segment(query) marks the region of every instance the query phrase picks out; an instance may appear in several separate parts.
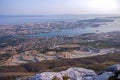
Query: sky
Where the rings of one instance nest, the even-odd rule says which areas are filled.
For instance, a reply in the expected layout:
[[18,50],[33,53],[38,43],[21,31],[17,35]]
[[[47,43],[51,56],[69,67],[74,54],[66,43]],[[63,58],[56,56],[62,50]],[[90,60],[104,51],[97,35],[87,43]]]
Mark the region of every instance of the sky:
[[0,15],[33,15],[50,14],[120,14],[120,0],[0,0]]

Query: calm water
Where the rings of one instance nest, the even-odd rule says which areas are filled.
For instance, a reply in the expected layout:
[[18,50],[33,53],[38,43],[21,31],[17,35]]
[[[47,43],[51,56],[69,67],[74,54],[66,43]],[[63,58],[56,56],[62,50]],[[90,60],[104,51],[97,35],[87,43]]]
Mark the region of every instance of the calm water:
[[[0,24],[6,25],[7,24],[20,24],[34,22],[40,22],[55,21],[73,21],[82,20],[94,18],[109,17],[116,16],[120,16],[118,15],[48,15],[44,16],[43,15],[39,16],[0,16]],[[89,28],[91,27],[83,29],[78,28],[70,29],[66,29],[59,31],[52,31],[47,33],[43,33],[28,35],[28,36],[43,37],[48,37],[60,35],[69,35],[69,36],[87,33],[96,33],[96,31],[97,29],[99,33],[101,32],[105,32],[116,31],[120,30],[120,18],[113,18],[116,20],[113,22],[107,23],[107,25],[103,25],[99,27],[95,28]]]

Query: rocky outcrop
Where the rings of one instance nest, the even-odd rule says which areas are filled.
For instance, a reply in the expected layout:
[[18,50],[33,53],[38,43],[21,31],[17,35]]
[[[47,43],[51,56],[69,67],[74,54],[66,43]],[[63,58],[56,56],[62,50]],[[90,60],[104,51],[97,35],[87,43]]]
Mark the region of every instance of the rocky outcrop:
[[74,67],[76,68],[70,68],[65,71],[57,72],[59,73],[55,72],[45,72],[38,74],[37,74],[30,79],[33,80],[51,80],[55,77],[59,78],[57,79],[59,80],[63,80],[63,76],[65,76],[69,78],[69,80],[94,80],[96,77],[96,73],[92,70],[82,68],[78,68]]
[[119,78],[120,72],[120,64],[114,64],[114,65],[107,67],[105,70],[101,71],[101,72],[96,78],[96,80],[120,80],[120,76]]
[[120,69],[120,64],[115,64],[111,66],[110,66],[105,70],[107,71],[111,71],[112,72],[119,71]]
[[[99,75],[97,75],[95,80],[108,80],[109,78],[110,77],[114,75],[112,72],[105,72]],[[94,80],[94,79],[93,78],[93,80]]]
[[[76,67],[67,69],[66,71],[56,72],[45,72],[39,73],[29,78],[29,80],[120,80],[120,64],[115,64],[113,65],[108,67],[104,70],[102,71],[98,74],[96,74],[93,70],[81,68]],[[25,78],[23,79],[24,78],[20,78],[16,80],[26,80]],[[66,78],[65,77],[69,79],[64,79],[62,78]]]

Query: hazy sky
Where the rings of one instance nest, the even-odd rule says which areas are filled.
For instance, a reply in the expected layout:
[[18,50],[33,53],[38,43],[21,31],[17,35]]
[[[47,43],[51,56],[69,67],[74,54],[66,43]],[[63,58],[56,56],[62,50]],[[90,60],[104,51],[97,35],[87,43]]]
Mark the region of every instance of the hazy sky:
[[120,14],[120,0],[0,0],[0,14],[7,15],[27,15],[25,14],[32,15],[49,14]]

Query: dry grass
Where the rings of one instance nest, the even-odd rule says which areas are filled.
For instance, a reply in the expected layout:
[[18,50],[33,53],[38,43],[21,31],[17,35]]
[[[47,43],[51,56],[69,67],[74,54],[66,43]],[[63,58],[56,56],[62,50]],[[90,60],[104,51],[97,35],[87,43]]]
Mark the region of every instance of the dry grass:
[[35,74],[36,73],[28,72],[3,72],[5,73],[0,73],[0,80],[15,80],[17,76],[18,77],[27,76],[31,76]]

